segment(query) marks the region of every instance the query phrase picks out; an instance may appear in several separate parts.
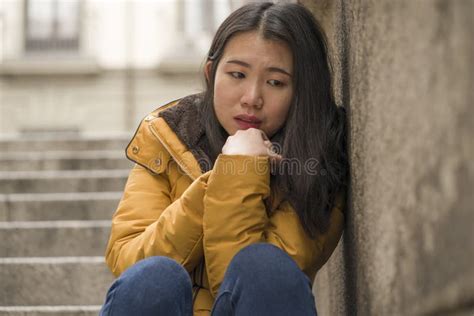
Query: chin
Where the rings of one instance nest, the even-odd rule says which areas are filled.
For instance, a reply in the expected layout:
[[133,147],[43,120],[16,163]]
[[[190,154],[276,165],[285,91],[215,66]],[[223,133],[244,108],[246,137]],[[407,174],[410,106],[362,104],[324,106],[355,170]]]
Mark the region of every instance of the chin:
[[234,129],[224,128],[224,129],[229,136],[230,136],[234,135],[237,131],[239,129]]

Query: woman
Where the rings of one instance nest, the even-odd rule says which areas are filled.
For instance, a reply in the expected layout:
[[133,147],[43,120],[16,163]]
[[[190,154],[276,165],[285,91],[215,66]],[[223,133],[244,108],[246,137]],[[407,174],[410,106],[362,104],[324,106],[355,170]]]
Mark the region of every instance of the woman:
[[207,88],[204,93],[185,97],[157,109],[143,120],[127,149],[127,157],[136,163],[130,174],[123,197],[113,218],[112,230],[106,253],[107,264],[118,278],[109,290],[101,315],[251,315],[316,315],[316,309],[311,287],[317,270],[327,261],[339,241],[343,228],[342,202],[348,168],[344,151],[344,112],[335,105],[332,97],[330,72],[324,35],[309,11],[300,5],[261,3],[247,5],[232,13],[219,28],[212,43],[204,69]]

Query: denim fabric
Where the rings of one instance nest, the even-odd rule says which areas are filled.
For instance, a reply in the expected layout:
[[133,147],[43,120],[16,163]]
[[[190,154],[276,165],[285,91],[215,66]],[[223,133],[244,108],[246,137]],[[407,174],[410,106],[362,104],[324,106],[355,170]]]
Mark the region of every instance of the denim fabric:
[[[294,261],[283,251],[277,247],[266,243],[257,243],[244,248],[234,256],[226,272],[211,313],[212,316],[238,315],[257,315],[261,316],[270,315],[312,316],[317,315],[314,297],[312,293],[310,280],[298,267]],[[183,267],[171,259],[164,257],[152,257],[140,261],[125,271],[112,285],[107,294],[106,300],[100,315],[120,316],[131,315],[192,315],[192,285],[188,274]]]
[[192,316],[192,286],[190,277],[184,268],[175,261],[167,257],[155,256],[140,261],[135,264],[126,270],[119,278],[114,281],[107,294],[105,303],[101,310],[100,315],[127,316],[138,315],[142,316],[171,315],[179,315]]

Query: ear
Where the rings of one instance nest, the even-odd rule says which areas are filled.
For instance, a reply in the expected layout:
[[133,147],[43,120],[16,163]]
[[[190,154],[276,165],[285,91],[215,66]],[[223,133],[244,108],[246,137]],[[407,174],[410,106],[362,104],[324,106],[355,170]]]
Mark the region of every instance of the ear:
[[210,82],[210,78],[212,65],[212,61],[207,61],[204,67],[204,72],[206,79],[208,83]]

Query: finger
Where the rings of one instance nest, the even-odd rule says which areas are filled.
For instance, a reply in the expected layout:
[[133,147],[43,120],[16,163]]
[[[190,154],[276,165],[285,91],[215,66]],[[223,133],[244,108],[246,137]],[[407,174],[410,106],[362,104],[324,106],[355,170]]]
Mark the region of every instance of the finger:
[[260,130],[263,140],[268,140],[269,142],[269,139],[267,135],[266,135],[264,131]]
[[267,147],[267,154],[270,156],[278,156],[279,154],[280,153],[276,152],[272,144],[268,146]]
[[271,156],[272,158],[279,161],[283,159],[284,158],[280,155],[278,154],[274,154],[276,155]]
[[282,160],[283,159],[281,155],[272,155],[268,157],[270,158],[269,159],[271,164],[279,164]]
[[270,147],[268,151],[268,156],[272,158],[278,159],[282,159],[282,156],[278,153],[272,150],[271,149]]

